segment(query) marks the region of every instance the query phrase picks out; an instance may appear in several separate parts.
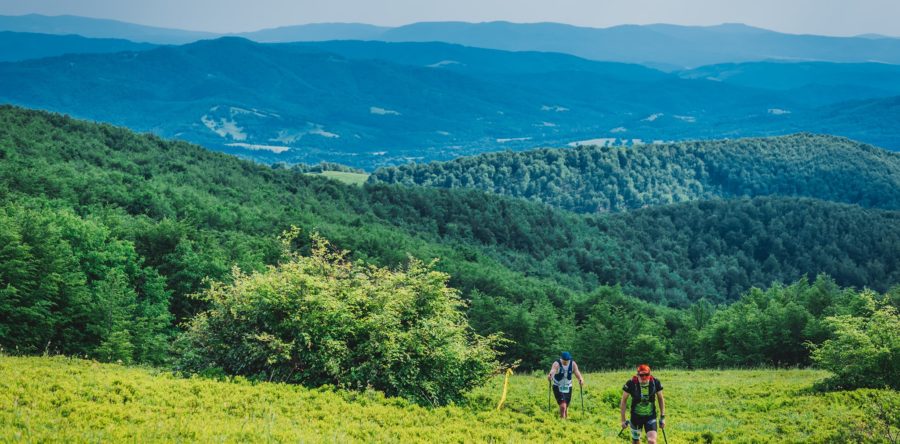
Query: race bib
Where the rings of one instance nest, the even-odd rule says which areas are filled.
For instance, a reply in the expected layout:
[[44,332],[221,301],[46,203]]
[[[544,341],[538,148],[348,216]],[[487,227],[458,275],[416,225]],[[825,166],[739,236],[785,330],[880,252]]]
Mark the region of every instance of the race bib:
[[566,385],[560,384],[558,388],[559,388],[560,393],[569,393],[571,387],[570,385]]

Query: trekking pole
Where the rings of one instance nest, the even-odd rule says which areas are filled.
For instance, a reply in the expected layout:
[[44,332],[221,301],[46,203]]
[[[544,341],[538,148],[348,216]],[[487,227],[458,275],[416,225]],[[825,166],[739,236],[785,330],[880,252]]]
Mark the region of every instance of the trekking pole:
[[551,394],[552,390],[552,385],[551,381],[548,380],[548,411],[552,414]]
[[584,408],[583,391],[583,387],[580,383],[579,385],[580,397],[582,409],[582,417],[584,417]]
[[[624,432],[625,428],[626,427],[623,427],[618,434],[616,438],[618,439],[622,437],[622,433]],[[626,420],[626,425],[630,424],[628,423],[630,422]]]
[[[667,444],[667,440],[666,433],[664,427],[661,426],[660,428],[664,437],[664,443]],[[658,425],[659,423],[659,418],[657,421]]]

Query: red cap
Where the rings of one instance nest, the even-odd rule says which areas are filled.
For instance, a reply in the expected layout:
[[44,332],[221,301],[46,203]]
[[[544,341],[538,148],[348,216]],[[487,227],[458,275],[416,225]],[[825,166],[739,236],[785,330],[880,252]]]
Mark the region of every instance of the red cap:
[[637,370],[638,374],[645,373],[649,374],[651,371],[650,366],[646,364],[642,364],[637,367]]

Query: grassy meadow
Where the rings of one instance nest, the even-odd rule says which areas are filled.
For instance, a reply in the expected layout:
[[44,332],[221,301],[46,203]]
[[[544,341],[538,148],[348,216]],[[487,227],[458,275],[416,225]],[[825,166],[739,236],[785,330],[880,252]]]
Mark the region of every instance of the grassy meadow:
[[338,171],[324,171],[320,173],[309,173],[313,175],[319,175],[342,182],[349,185],[354,185],[361,186],[369,179],[369,174],[365,173],[344,172]]
[[[510,379],[508,397],[501,411],[496,410],[504,379],[498,376],[471,394],[465,405],[425,409],[402,399],[386,399],[377,392],[356,393],[324,388],[314,389],[270,383],[251,383],[239,378],[227,381],[195,378],[186,379],[158,370],[59,357],[5,357],[0,357],[0,442],[495,442],[549,442],[563,439],[570,442],[626,442],[616,439],[620,388],[629,374],[625,371],[586,374],[583,411],[576,392],[569,422],[559,421],[548,410],[547,385],[541,374],[515,375]],[[812,391],[813,384],[828,374],[813,370],[658,371],[667,401],[668,443],[728,442],[889,442],[888,429],[896,436],[896,426],[877,419],[877,408],[898,407],[897,392],[870,390],[828,393]]]

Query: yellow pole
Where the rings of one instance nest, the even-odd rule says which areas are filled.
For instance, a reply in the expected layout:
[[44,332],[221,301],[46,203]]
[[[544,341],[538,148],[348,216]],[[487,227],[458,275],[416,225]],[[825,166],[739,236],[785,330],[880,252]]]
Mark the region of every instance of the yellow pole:
[[512,374],[512,370],[508,368],[506,371],[506,374],[502,392],[501,398],[498,404],[497,409],[499,411],[504,403],[506,399],[507,395],[509,379]]

